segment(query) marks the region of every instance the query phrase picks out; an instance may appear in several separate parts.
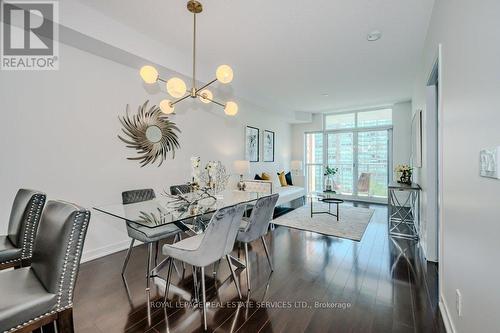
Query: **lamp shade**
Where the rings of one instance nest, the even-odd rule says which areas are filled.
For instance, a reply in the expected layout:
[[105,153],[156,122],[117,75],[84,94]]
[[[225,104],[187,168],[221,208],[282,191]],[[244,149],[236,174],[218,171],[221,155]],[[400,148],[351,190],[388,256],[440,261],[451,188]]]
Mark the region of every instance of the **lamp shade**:
[[225,114],[229,116],[233,116],[237,114],[238,112],[238,106],[235,102],[229,101],[228,101],[225,106],[224,110]]
[[233,71],[230,66],[226,65],[222,65],[218,67],[216,71],[216,77],[221,83],[226,84],[231,82],[233,78]]
[[187,88],[185,82],[181,79],[177,77],[173,77],[167,81],[166,86],[167,91],[172,97],[177,98],[183,97],[185,95]]
[[292,160],[291,163],[291,170],[298,171],[302,170],[303,166],[303,164],[301,160]]
[[237,174],[242,175],[246,175],[250,174],[250,162],[247,160],[237,160],[235,161],[234,162],[234,170]]
[[140,75],[144,82],[150,84],[151,84],[155,83],[158,79],[158,71],[152,66],[147,65],[140,68]]

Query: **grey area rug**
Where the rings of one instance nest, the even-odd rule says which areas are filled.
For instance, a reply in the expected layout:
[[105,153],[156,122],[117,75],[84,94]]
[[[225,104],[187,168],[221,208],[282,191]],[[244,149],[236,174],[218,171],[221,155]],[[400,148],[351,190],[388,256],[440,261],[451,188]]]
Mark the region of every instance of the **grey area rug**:
[[[340,218],[337,222],[336,217],[326,214],[316,214],[311,217],[310,212],[310,203],[283,215],[272,221],[274,224],[322,234],[335,237],[344,238],[356,241],[360,241],[374,213],[373,209],[354,207],[340,204],[339,208],[340,212]],[[323,203],[314,203],[314,211],[323,211],[328,210],[328,205]],[[332,212],[335,213],[335,205],[332,205]]]

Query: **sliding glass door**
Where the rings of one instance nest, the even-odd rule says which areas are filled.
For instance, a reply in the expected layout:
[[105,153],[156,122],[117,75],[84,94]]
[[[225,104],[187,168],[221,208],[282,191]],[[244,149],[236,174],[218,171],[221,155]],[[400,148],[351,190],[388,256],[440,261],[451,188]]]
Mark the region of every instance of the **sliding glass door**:
[[338,169],[338,173],[334,176],[336,191],[340,194],[360,198],[387,199],[387,185],[389,177],[390,139],[390,129],[378,130],[365,130],[357,129],[355,130],[349,130],[329,131],[325,132],[326,144],[326,165]]
[[339,193],[347,195],[352,195],[355,193],[354,180],[354,165],[355,167],[354,158],[354,132],[341,132],[337,133],[326,133],[327,141],[327,165],[338,169],[338,173],[334,176],[335,184],[335,190]]

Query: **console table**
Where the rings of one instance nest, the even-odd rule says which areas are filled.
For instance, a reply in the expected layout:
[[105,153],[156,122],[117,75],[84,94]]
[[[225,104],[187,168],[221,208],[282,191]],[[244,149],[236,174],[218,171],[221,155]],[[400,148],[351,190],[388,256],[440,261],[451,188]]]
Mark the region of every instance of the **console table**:
[[388,184],[388,227],[389,235],[402,238],[417,240],[419,239],[419,212],[421,187],[417,183],[412,183],[411,185],[393,182]]

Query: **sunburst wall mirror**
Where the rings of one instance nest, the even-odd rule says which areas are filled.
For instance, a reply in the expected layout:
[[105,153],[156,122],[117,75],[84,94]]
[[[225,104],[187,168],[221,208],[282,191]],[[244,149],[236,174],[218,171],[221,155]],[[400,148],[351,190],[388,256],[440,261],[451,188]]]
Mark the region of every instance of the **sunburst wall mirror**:
[[128,157],[129,160],[138,160],[142,167],[148,164],[153,164],[159,160],[158,167],[165,161],[169,152],[173,153],[171,158],[175,158],[175,150],[180,148],[178,133],[181,132],[174,122],[170,121],[168,116],[164,114],[158,106],[154,105],[148,109],[148,100],[144,104],[138,107],[137,115],[130,115],[129,110],[129,104],[126,108],[126,115],[118,118],[123,126],[122,131],[125,135],[124,136],[118,135],[118,138],[126,144],[128,148],[134,148],[137,152],[138,156],[132,157]]

